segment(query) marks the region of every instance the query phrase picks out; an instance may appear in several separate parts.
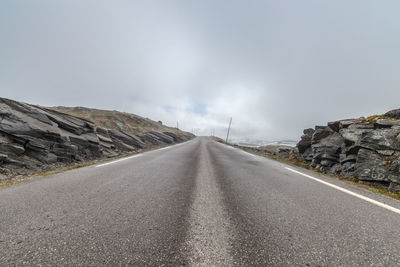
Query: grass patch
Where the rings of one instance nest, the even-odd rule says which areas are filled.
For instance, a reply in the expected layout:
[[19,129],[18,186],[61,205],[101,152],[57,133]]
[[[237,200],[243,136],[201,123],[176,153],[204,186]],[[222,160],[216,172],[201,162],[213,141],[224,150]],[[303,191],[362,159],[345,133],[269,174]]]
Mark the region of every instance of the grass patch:
[[386,189],[369,185],[364,184],[360,183],[354,178],[353,179],[355,180],[343,179],[343,180],[345,183],[353,185],[367,190],[372,192],[387,196],[395,199],[400,200],[400,193],[392,192],[391,192]]
[[22,180],[18,180],[14,181],[10,180],[5,180],[4,182],[0,182],[0,188],[16,184],[21,183],[26,181],[26,179]]
[[93,109],[82,107],[49,107],[48,109],[67,114],[76,117],[91,121],[97,126],[109,129],[114,129],[126,132],[132,134],[140,136],[146,133],[151,131],[170,132],[174,133],[178,136],[182,137],[187,135],[187,133],[173,127],[166,126],[161,123],[133,114],[122,112],[107,110]]
[[360,117],[354,121],[361,122],[372,124],[376,123],[377,120],[381,119],[392,120],[392,121],[396,120],[396,119],[383,115],[371,115],[373,116],[365,117]]

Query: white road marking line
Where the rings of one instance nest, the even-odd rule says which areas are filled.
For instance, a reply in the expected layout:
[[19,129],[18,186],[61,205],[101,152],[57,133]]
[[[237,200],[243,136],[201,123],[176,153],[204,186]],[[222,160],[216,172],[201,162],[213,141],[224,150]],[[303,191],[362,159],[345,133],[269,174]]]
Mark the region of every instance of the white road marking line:
[[105,163],[95,166],[95,168],[104,166],[119,162],[133,158],[142,156],[142,154],[136,154],[138,155],[134,155],[129,157],[124,158],[109,162]]
[[257,158],[258,160],[259,156],[243,150],[238,149],[241,151],[241,152],[254,158]]
[[255,154],[253,154],[249,152],[243,150],[239,148],[234,147],[227,145],[226,146],[226,147],[237,151],[252,157],[258,159],[260,159],[260,156]]
[[104,166],[119,162],[129,159],[141,156],[146,153],[151,152],[164,150],[169,149],[173,147],[176,147],[184,144],[190,141],[187,141],[185,142],[174,145],[169,146],[154,150],[150,150],[150,151],[128,157],[124,158],[109,162],[105,163],[95,166],[95,168]]
[[366,201],[383,208],[396,213],[400,215],[400,209],[398,209],[388,205],[375,200],[364,196],[353,192],[351,191],[335,185],[321,180],[312,176],[305,174],[295,170],[288,167],[285,167],[285,169],[306,177],[313,180],[321,183],[348,194]]
[[157,151],[166,150],[171,148],[180,146],[188,143],[192,141],[191,139],[191,141],[187,141],[180,143],[172,145],[167,146],[159,149],[147,151],[150,152]]
[[174,145],[169,146],[145,152],[125,158],[119,159],[112,161],[108,162],[95,166],[95,168],[100,167],[106,166],[112,164],[129,159],[136,158],[142,156],[143,156],[143,154],[151,152],[165,150],[170,148],[179,146],[189,142],[191,141],[188,141]]

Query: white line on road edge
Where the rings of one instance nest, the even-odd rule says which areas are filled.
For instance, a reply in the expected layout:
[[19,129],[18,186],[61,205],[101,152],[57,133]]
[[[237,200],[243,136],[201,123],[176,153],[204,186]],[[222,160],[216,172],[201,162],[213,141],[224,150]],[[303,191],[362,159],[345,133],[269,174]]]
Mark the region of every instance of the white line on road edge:
[[129,157],[124,158],[109,162],[105,163],[95,166],[95,168],[104,166],[119,162],[129,159],[142,156],[142,154],[136,154],[138,155],[134,155]]
[[248,152],[240,148],[234,147],[226,144],[222,144],[225,145],[226,148],[232,149],[234,150],[242,153],[257,159],[264,158],[264,157]]
[[260,159],[259,158],[261,157],[255,154],[253,154],[249,152],[239,149],[241,152],[254,158]]
[[170,148],[179,146],[189,142],[192,141],[191,139],[190,141],[188,141],[174,145],[169,146],[162,148],[154,150],[152,150],[128,157],[124,158],[109,162],[105,163],[95,166],[95,168],[104,166],[115,163],[123,161],[129,159],[141,156],[145,153],[157,151],[165,150]]
[[343,192],[348,194],[366,201],[378,206],[399,214],[400,214],[400,210],[391,206],[388,205],[372,199],[343,188],[327,182],[321,180],[309,175],[300,172],[295,170],[288,167],[284,168],[293,172],[301,175],[326,185]]

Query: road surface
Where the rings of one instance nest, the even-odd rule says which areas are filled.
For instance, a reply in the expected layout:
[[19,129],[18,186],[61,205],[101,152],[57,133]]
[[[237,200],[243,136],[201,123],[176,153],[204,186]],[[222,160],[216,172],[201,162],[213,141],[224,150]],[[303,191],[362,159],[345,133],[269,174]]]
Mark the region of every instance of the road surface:
[[0,189],[0,266],[21,265],[66,265],[97,266],[101,265],[202,266],[329,266],[335,265],[354,266],[400,265],[400,202],[301,169],[297,169],[272,160],[250,154],[205,138],[197,138],[191,141],[159,150],[151,151],[126,159],[69,171]]

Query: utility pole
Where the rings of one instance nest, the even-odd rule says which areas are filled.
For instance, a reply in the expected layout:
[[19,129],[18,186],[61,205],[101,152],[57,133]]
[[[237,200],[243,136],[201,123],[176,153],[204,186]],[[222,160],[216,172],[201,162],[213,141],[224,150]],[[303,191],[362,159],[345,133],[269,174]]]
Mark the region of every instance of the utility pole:
[[228,139],[230,131],[231,124],[232,120],[232,116],[230,119],[228,130],[226,139],[226,143],[228,143]]

